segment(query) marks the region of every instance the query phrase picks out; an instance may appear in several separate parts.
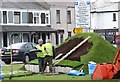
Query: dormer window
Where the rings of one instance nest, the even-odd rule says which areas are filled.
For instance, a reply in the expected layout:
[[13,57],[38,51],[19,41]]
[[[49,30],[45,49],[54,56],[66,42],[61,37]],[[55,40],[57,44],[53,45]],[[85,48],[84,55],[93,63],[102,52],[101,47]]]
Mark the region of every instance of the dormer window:
[[2,14],[0,10],[0,23],[2,23],[2,19],[1,21],[2,18]]
[[46,24],[49,24],[49,16],[50,15],[46,14]]
[[45,24],[45,13],[41,13],[41,24]]
[[20,23],[21,19],[20,21],[21,16],[20,18],[20,12],[14,12],[14,24],[20,24],[21,22]]
[[39,13],[34,13],[34,24],[39,24]]
[[33,24],[33,13],[31,12],[29,12],[28,17],[29,24]]
[[50,12],[48,11],[33,11],[19,10],[15,11],[17,10],[9,10],[5,11],[3,9],[0,13],[0,20],[1,18],[0,23],[5,24],[15,25],[13,24],[17,25],[49,25],[50,23]]
[[26,12],[22,12],[22,24],[27,24],[28,22],[28,13]]
[[7,11],[3,11],[3,23],[6,24],[7,24]]
[[8,11],[8,23],[13,23],[13,11]]

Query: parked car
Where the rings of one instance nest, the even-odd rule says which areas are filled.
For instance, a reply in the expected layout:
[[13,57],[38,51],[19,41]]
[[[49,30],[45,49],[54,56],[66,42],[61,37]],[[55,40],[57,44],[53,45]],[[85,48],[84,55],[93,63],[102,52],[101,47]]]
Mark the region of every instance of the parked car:
[[29,42],[25,42],[23,43],[16,43],[12,44],[9,46],[5,48],[3,48],[0,50],[1,56],[2,61],[3,61],[8,64],[11,62],[11,53],[12,55],[12,60],[15,61],[23,61],[24,63],[34,59],[37,58],[36,51],[35,53],[36,47],[35,49],[36,44],[34,43]]

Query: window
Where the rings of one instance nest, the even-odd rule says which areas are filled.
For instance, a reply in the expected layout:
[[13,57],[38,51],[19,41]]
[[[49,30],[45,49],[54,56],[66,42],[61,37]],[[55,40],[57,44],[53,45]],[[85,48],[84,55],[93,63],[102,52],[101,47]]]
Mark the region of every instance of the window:
[[7,40],[8,40],[6,36],[7,36],[7,32],[3,32],[3,46],[6,47],[7,47]]
[[56,45],[60,44],[59,43],[59,34],[56,33]]
[[71,11],[67,11],[67,23],[70,24],[71,22]]
[[28,49],[28,45],[26,43],[24,46],[25,49]]
[[60,10],[56,10],[56,23],[60,23]]
[[50,23],[49,22],[49,16],[50,15],[46,14],[46,24]]
[[34,13],[30,12],[29,11],[28,18],[29,23],[33,24],[33,14]]
[[39,24],[39,13],[34,13],[34,24]]
[[1,18],[2,20],[2,15],[0,10],[0,23],[2,23]]
[[11,43],[16,43],[20,42],[20,38],[19,34],[15,33],[16,34],[12,34],[11,37]]
[[23,42],[29,42],[29,35],[26,33],[24,33],[23,36]]
[[7,24],[7,11],[3,11],[3,23]]
[[20,12],[14,12],[14,24],[20,24],[21,22],[20,23],[21,19],[20,21],[21,16],[20,18]]
[[36,43],[37,43],[37,35],[35,33],[31,35],[31,42]]
[[60,41],[62,44],[63,40],[63,34],[61,34],[60,37]]
[[13,12],[12,11],[8,11],[8,23],[13,23]]
[[68,38],[71,37],[71,32],[68,32]]
[[31,44],[29,43],[27,44],[28,48],[28,49],[32,50],[33,48]]
[[26,12],[22,12],[22,23],[28,23],[28,13]]
[[113,21],[116,21],[116,13],[113,13]]
[[45,24],[45,13],[41,13],[41,24]]

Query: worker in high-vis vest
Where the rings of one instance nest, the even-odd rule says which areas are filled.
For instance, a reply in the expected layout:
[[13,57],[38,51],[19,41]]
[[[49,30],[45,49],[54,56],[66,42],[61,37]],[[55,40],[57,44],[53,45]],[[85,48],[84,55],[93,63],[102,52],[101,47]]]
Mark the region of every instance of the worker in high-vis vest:
[[42,52],[37,52],[37,55],[39,67],[39,73],[44,73],[45,67],[44,61],[45,57],[45,54],[43,54],[43,48],[42,49],[43,41],[44,40],[40,39],[39,38],[38,43],[36,47],[37,49],[42,51]]
[[43,48],[43,53],[46,55],[45,60],[45,65],[46,67],[48,62],[49,68],[49,72],[52,73],[52,61],[54,54],[54,47],[49,38],[43,46],[44,50]]

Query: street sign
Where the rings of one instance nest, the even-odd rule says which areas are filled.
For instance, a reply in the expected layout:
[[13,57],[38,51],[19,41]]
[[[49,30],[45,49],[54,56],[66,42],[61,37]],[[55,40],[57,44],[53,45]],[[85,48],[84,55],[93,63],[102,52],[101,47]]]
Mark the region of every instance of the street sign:
[[79,34],[82,33],[83,29],[82,31],[82,28],[74,28],[73,31],[75,34]]
[[75,17],[76,23],[76,27],[79,28],[81,27],[85,29],[86,27],[87,29],[90,28],[90,20],[91,22],[90,15],[90,0],[75,0]]

